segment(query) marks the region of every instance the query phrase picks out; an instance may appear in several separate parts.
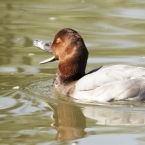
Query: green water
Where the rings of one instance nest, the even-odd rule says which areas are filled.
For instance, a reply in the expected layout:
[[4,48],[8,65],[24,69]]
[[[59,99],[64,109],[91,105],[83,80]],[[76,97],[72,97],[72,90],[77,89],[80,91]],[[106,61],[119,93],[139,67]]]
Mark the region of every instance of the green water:
[[54,35],[61,29],[67,27],[77,30],[82,36],[89,51],[89,57],[86,72],[103,65],[110,64],[127,64],[145,67],[145,0],[108,0],[104,1],[94,0],[70,0],[68,1],[64,0],[60,1],[56,0],[29,1],[15,0],[0,0],[0,145],[51,145],[55,144],[86,145],[90,144],[94,145],[98,144],[105,145],[141,145],[145,144],[145,117],[144,113],[145,107],[145,103],[119,102],[104,104],[93,103],[91,104],[85,104],[81,102],[71,102],[71,100],[61,100],[57,95],[53,93],[52,86],[52,81],[56,71],[58,62],[43,65],[39,65],[39,62],[52,56],[51,54],[41,51],[33,46],[33,40],[38,39],[48,42],[53,41]]

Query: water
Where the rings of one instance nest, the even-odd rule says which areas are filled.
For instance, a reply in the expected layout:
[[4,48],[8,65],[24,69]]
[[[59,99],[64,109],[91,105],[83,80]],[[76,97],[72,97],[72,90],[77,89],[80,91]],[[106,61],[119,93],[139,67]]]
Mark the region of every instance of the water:
[[145,19],[145,2],[142,0],[127,0],[123,1],[117,0],[104,1],[94,0],[89,1],[85,0],[66,1],[50,0],[36,1],[0,0],[0,7],[1,11],[0,16],[0,72],[0,145],[6,145],[10,144],[19,145],[26,145],[35,144],[39,145],[60,144],[83,145],[94,144],[126,145],[130,144],[135,145],[140,145],[145,144],[145,116],[144,112],[145,108],[145,104],[140,102],[135,103],[131,102],[113,102],[105,104],[96,103],[91,103],[85,104],[82,102],[59,98],[58,94],[54,94],[52,87],[52,81],[57,68],[57,62],[39,66],[39,62],[52,56],[52,55],[35,48],[32,43],[36,38],[47,42],[51,42],[55,34],[61,29],[67,27],[77,30],[83,37],[89,52],[89,57],[86,72],[103,65],[110,64],[126,64],[140,66],[145,66],[145,31],[144,27]]

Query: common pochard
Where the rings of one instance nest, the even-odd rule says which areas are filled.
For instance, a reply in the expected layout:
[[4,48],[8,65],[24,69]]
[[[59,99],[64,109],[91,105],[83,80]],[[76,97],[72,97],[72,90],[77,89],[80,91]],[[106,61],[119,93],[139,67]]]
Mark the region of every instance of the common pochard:
[[126,65],[111,65],[103,66],[99,68],[93,70],[86,74],[85,75],[85,70],[88,57],[88,51],[82,38],[78,32],[72,29],[68,28],[64,28],[57,33],[52,43],[47,43],[37,40],[34,41],[34,45],[39,48],[48,52],[52,52],[54,56],[39,63],[42,64],[59,60],[58,69],[53,83],[55,89],[62,94],[68,96],[84,101],[94,101],[105,102],[115,100],[145,100],[145,68]]

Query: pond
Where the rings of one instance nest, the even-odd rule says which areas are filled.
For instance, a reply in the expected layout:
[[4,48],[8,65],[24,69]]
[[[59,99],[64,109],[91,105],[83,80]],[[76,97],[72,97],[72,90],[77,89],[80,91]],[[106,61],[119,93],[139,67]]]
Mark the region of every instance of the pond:
[[0,7],[1,11],[0,16],[0,79],[0,145],[6,145],[10,144],[17,145],[51,145],[55,144],[86,145],[90,144],[94,145],[98,144],[105,145],[123,145],[140,145],[145,144],[145,103],[141,102],[132,102],[118,101],[103,104],[95,102],[91,103],[85,103],[68,99],[63,99],[53,92],[52,82],[57,70],[58,62],[56,62],[39,65],[39,62],[52,56],[53,55],[42,51],[33,46],[33,41],[37,39],[47,42],[52,42],[56,33],[63,28],[72,28],[80,33],[84,40],[89,52],[89,56],[86,73],[97,67],[109,64],[125,64],[145,67],[145,0],[108,0],[104,1],[94,0],[64,0],[60,1],[56,0],[28,1],[12,0],[0,0]]

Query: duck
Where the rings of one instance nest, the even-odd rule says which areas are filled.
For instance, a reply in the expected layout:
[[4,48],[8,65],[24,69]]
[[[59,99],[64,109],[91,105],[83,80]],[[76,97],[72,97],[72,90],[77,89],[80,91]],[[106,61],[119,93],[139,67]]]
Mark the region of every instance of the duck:
[[42,50],[53,53],[53,56],[50,58],[40,62],[40,64],[44,64],[49,62],[53,62],[58,60],[58,70],[54,78],[53,85],[54,89],[61,94],[65,96],[70,97],[74,99],[82,101],[97,102],[109,102],[114,100],[117,101],[121,100],[126,101],[128,100],[133,101],[145,101],[145,68],[141,67],[127,65],[121,64],[100,66],[99,68],[94,69],[86,74],[85,71],[86,67],[89,53],[82,37],[77,31],[70,28],[64,28],[57,33],[54,38],[53,42],[47,43],[40,40],[33,40],[34,47],[35,46]]

